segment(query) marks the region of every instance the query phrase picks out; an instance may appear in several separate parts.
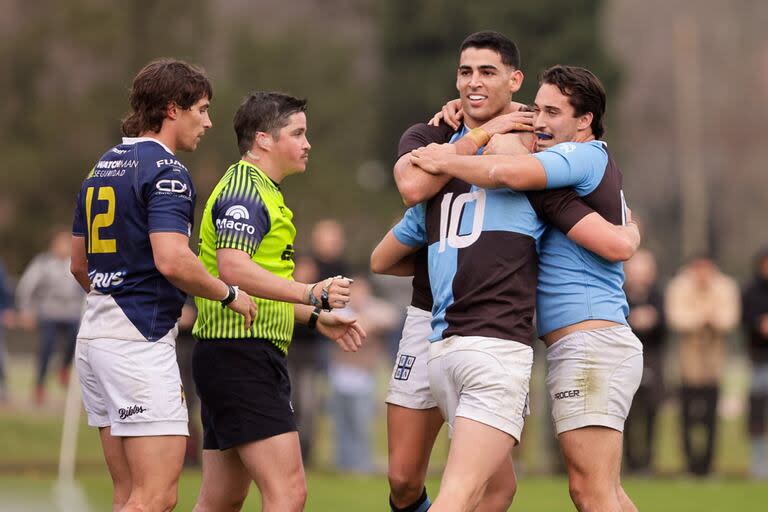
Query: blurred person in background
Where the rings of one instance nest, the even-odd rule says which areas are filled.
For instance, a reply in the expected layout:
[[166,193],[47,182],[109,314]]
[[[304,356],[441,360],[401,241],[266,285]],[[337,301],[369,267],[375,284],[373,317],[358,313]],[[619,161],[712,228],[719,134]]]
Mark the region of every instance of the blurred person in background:
[[766,436],[768,417],[768,246],[759,251],[755,260],[755,275],[744,289],[742,297],[743,312],[742,319],[748,345],[748,352],[752,365],[752,376],[749,397],[748,427],[751,443],[751,453],[752,459],[750,469],[751,476],[762,479],[768,478],[768,447]]
[[10,293],[8,280],[4,265],[0,261],[0,404],[7,402],[8,398],[7,391],[6,375],[7,357],[7,348],[5,338],[5,328],[14,326],[15,321],[15,317],[12,298]]
[[366,473],[375,470],[372,458],[371,424],[377,408],[376,389],[377,371],[385,362],[384,340],[397,325],[399,320],[399,313],[394,306],[375,296],[367,276],[357,274],[354,278],[354,288],[351,295],[349,311],[366,325],[368,336],[366,343],[357,353],[334,351],[329,365],[329,382],[332,395],[331,407],[335,433],[335,464],[337,469],[347,472]]
[[634,397],[625,427],[624,442],[625,461],[628,469],[635,472],[646,472],[650,470],[653,460],[653,446],[655,438],[655,427],[657,414],[663,399],[663,350],[667,332],[662,293],[657,284],[657,270],[655,258],[651,252],[641,248],[624,265],[625,279],[624,288],[630,308],[628,319],[629,324],[643,344],[643,375],[639,388]]
[[346,246],[346,237],[344,229],[341,223],[333,219],[324,219],[315,223],[312,231],[311,240],[311,246],[312,256],[317,267],[317,273],[321,276],[349,275],[349,264],[344,258],[344,253]]
[[[313,451],[316,432],[316,419],[323,406],[324,379],[327,378],[328,359],[328,345],[317,331],[297,322],[294,326],[290,355],[288,359],[288,367],[291,384],[291,399],[295,414],[299,437],[302,459],[305,467],[312,464]],[[310,256],[297,256],[293,277],[300,282],[316,282],[321,278],[315,260]]]
[[85,294],[69,271],[71,258],[71,236],[69,230],[56,228],[50,238],[48,250],[35,256],[22,274],[16,289],[16,301],[19,312],[20,326],[31,329],[37,324],[39,332],[39,341],[34,402],[40,406],[45,400],[46,391],[45,384],[49,364],[56,349],[57,342],[61,343],[61,365],[59,371],[59,381],[62,386],[67,386],[76,343],[77,332],[83,307]]
[[[700,254],[689,261],[668,284],[665,297],[665,309],[669,328],[679,335],[679,358],[681,382],[681,409],[683,446],[689,473],[699,476],[710,474],[717,429],[717,408],[719,400],[719,390],[726,354],[725,350],[726,336],[737,326],[740,316],[740,298],[738,285],[734,280],[721,272],[710,257]],[[698,443],[703,438],[703,447]]]
[[[176,342],[177,359],[184,397],[186,402],[189,416],[192,417],[197,412],[199,401],[195,387],[192,372],[192,356],[195,342],[192,331],[197,315],[197,310],[192,297],[188,297],[183,307],[178,323],[179,332]],[[201,439],[200,430],[196,421],[189,421],[189,436],[187,437],[184,461],[184,466],[200,466],[201,447],[200,443]]]

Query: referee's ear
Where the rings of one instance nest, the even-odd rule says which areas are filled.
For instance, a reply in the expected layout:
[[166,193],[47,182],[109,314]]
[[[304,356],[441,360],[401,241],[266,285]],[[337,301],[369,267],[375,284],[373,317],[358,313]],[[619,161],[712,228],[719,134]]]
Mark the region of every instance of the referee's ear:
[[256,144],[261,150],[268,151],[270,150],[273,143],[272,137],[268,133],[262,132],[257,132],[255,139]]

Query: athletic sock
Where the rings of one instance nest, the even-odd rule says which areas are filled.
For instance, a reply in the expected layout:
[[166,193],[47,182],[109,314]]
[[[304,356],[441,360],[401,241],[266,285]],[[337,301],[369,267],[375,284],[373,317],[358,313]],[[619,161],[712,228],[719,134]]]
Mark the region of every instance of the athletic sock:
[[393,502],[390,495],[389,501],[391,512],[425,512],[431,507],[431,502],[428,497],[427,492],[425,487],[420,497],[412,504],[405,507],[401,508],[396,507]]

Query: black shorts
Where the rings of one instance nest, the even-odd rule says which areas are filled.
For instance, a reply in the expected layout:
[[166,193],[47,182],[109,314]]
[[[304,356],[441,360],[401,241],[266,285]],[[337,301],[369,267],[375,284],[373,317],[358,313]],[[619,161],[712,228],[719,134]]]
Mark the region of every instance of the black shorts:
[[195,346],[193,356],[193,376],[201,404],[201,413],[204,432],[203,448],[224,450],[242,444],[297,430],[296,421],[290,400],[291,390],[285,354],[268,340],[258,339],[236,340],[218,339],[214,340],[199,340]]

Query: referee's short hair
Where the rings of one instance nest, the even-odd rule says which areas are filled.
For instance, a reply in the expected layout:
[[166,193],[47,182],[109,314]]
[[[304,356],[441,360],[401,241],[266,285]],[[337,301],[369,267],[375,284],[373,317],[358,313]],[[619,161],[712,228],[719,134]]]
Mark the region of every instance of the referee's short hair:
[[280,129],[287,125],[289,117],[296,113],[307,111],[307,100],[293,97],[282,93],[257,91],[249,94],[242,103],[235,114],[234,121],[234,129],[236,133],[240,155],[244,154],[252,148],[256,134],[260,132],[270,133],[277,141]]
[[494,51],[500,55],[502,63],[518,71],[521,65],[521,59],[519,50],[516,44],[506,36],[498,32],[492,31],[481,31],[469,35],[462,43],[460,47],[460,53],[468,48],[487,49]]
[[125,117],[122,123],[122,131],[125,136],[134,137],[147,131],[160,132],[168,105],[173,102],[183,109],[187,109],[206,96],[210,101],[213,97],[212,86],[204,71],[200,68],[177,59],[162,58],[151,62],[141,69],[134,79],[129,96],[129,102],[132,112]]
[[561,93],[569,98],[569,104],[574,108],[576,117],[591,112],[593,116],[591,127],[593,135],[598,139],[602,138],[605,131],[603,120],[606,108],[606,92],[600,80],[590,71],[584,68],[574,66],[556,65],[542,72],[539,82],[540,84],[549,84],[558,87]]

